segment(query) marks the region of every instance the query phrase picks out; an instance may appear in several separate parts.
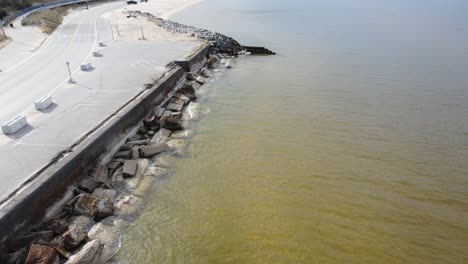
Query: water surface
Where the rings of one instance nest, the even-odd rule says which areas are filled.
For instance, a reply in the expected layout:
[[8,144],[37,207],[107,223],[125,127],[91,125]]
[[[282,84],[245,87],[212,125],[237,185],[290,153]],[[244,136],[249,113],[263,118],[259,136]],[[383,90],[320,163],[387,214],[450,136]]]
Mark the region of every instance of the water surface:
[[205,115],[189,129],[195,132],[185,152],[173,159],[170,175],[157,178],[142,215],[127,230],[119,261],[125,263],[468,263],[468,17],[468,2],[463,0],[319,0],[315,1],[209,0],[175,15],[173,20],[225,33],[244,43],[267,46],[279,54],[272,57],[251,57],[239,59],[236,66],[205,87],[199,101],[204,107]]

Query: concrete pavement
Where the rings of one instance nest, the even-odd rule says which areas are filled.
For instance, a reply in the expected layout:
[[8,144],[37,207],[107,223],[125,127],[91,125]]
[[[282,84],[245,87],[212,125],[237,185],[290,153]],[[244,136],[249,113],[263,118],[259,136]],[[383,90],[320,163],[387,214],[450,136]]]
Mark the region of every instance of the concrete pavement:
[[22,58],[4,68],[0,75],[0,105],[8,105],[8,102],[15,102],[14,106],[8,107],[0,113],[0,122],[3,123],[18,114],[22,112],[37,99],[53,90],[67,78],[67,73],[65,62],[69,61],[72,66],[74,65],[73,70],[77,69],[82,62],[90,58],[92,50],[97,47],[98,35],[98,31],[104,39],[110,40],[107,36],[109,27],[102,21],[98,19],[100,15],[112,8],[121,7],[121,3],[115,4],[105,5],[94,8],[88,11],[82,11],[78,14],[73,15],[63,26],[59,28],[55,35],[41,47],[30,55]]
[[[15,60],[11,59],[0,74],[0,122],[3,123],[21,113],[27,114],[29,125],[13,135],[0,135],[0,182],[0,201],[4,200],[27,181],[33,174],[44,166],[59,152],[66,149],[144,88],[144,84],[161,75],[165,70],[164,65],[175,59],[180,59],[201,43],[195,41],[177,42],[121,41],[112,41],[111,27],[102,16],[107,12],[123,6],[121,2],[100,5],[71,15],[59,30],[51,36],[34,52]],[[55,103],[45,111],[41,112],[36,111],[33,106],[34,101],[46,94],[52,95]],[[96,50],[98,41],[104,41],[107,46],[102,48],[103,57],[92,57],[92,51]],[[68,74],[65,65],[66,60],[70,62],[71,68],[76,84],[67,84]],[[87,72],[79,71],[79,64],[90,61],[95,69]],[[1,49],[0,56],[5,56],[4,51],[9,49]]]

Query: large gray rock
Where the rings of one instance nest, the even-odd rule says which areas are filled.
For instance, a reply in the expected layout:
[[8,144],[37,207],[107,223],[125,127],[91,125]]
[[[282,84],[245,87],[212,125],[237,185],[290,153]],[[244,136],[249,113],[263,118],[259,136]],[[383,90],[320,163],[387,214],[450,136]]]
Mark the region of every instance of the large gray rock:
[[107,165],[108,169],[116,171],[115,170],[122,165],[122,162],[120,161],[115,160],[113,161],[112,161]]
[[96,180],[101,183],[107,183],[108,179],[108,176],[109,172],[107,167],[100,164],[98,164],[94,169],[90,175],[92,177]]
[[115,198],[117,191],[113,189],[97,188],[93,191],[92,195],[98,197],[102,199],[106,199],[111,200]]
[[165,127],[174,131],[183,129],[182,119],[180,114],[178,115],[172,115],[168,117],[165,121]]
[[114,208],[112,202],[111,202],[107,199],[99,199],[96,205],[96,211],[97,209],[96,217],[97,219],[101,219],[112,215],[113,213]]
[[169,136],[171,135],[172,131],[165,128],[161,128],[153,137],[150,142],[151,143],[160,143],[166,141]]
[[133,146],[145,145],[149,143],[149,140],[147,139],[141,139],[143,140],[130,141],[125,144],[128,144],[132,146],[129,150],[133,148]]
[[169,150],[169,146],[164,142],[160,142],[162,143],[152,143],[146,146],[141,147],[140,150],[140,154],[141,156],[146,158],[150,158],[156,155],[165,151]]
[[192,81],[196,80],[197,76],[194,74],[190,72],[186,73],[186,79]]
[[154,127],[158,125],[158,120],[155,114],[150,114],[149,116],[145,117],[145,119],[143,121],[144,126],[148,129],[152,129]]
[[90,195],[84,194],[80,194],[74,206],[73,211],[74,214],[82,215],[87,216],[93,218],[96,216],[97,212],[96,205],[99,199],[100,198]]
[[189,98],[186,96],[179,92],[180,93],[175,94],[173,98],[175,98],[183,101],[185,106],[187,104],[190,102],[190,98]]
[[183,108],[185,104],[184,101],[181,100],[174,97],[169,102],[168,107],[167,105],[167,110],[174,111],[174,112],[178,112],[182,111]]
[[219,62],[219,58],[216,56],[209,56],[211,57],[207,60],[207,64],[209,68],[214,68],[215,65]]
[[180,91],[180,92],[191,100],[196,100],[196,98],[195,89],[192,83],[188,83],[184,85]]
[[191,83],[193,88],[195,89],[193,90],[199,90],[202,85],[197,82],[193,82]]
[[59,235],[63,233],[68,229],[69,223],[66,221],[62,219],[52,219],[48,224],[48,229],[52,231],[55,235]]
[[90,193],[101,184],[99,181],[94,178],[88,177],[87,177],[78,181],[77,186],[80,190]]
[[[139,145],[135,145],[132,149],[132,159],[134,160],[138,160],[140,158],[139,155],[139,150],[140,146]],[[150,140],[148,138],[147,142],[149,143]]]
[[129,141],[135,141],[145,139],[145,136],[141,134],[136,134],[132,136],[131,136],[127,139],[127,143]]
[[121,189],[125,187],[125,180],[123,177],[123,167],[118,167],[120,168],[116,169],[111,178],[110,184],[111,182],[111,187],[117,190]]
[[163,127],[173,131],[183,129],[182,120],[182,113],[180,112],[173,112],[175,113],[171,113],[171,115],[162,117],[161,122]]
[[82,249],[75,254],[71,256],[69,260],[65,263],[68,264],[94,264],[99,263],[99,254],[101,249],[101,245],[100,240],[96,239],[91,241],[84,245]]
[[112,203],[107,200],[91,195],[84,194],[80,194],[79,197],[74,206],[73,213],[75,214],[79,214],[93,218],[95,217],[102,218],[107,216],[112,215],[113,208]]
[[169,110],[165,110],[162,115],[160,120],[162,120],[167,117],[171,115],[172,113],[173,112]]
[[201,76],[199,76],[196,78],[196,82],[201,85],[205,84],[206,80]]
[[95,222],[91,218],[84,216],[79,216],[74,218],[68,229],[62,236],[62,240],[65,246],[69,248],[75,248],[81,244],[87,237],[87,234],[91,227]]
[[114,158],[118,159],[116,158],[130,159],[132,155],[132,151],[130,150],[126,150],[124,151],[120,151],[115,154],[114,157]]
[[119,150],[120,151],[127,151],[132,149],[133,145],[128,143],[127,143],[123,145],[122,145]]
[[159,107],[159,106],[155,108],[154,113],[157,118],[161,118],[161,117],[165,110],[165,108]]
[[138,166],[138,164],[137,160],[128,160],[124,162],[123,171],[123,177],[126,178],[134,177],[136,174]]

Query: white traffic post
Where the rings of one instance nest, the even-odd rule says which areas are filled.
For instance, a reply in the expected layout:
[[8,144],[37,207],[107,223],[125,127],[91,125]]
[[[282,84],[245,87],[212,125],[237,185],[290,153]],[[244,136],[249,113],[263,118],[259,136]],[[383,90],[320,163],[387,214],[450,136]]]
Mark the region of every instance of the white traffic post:
[[0,20],[0,29],[3,35],[6,37],[6,34],[3,27],[3,20]]
[[68,83],[75,83],[75,82],[72,78],[72,77],[69,64],[71,64],[67,61],[66,63],[69,75],[69,79]]

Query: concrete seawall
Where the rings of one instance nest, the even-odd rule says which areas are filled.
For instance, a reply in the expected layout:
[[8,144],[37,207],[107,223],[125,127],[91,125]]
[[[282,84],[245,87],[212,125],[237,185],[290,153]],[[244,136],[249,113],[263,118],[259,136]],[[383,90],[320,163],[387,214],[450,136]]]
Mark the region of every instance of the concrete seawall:
[[174,61],[175,64],[179,66],[185,71],[195,71],[199,70],[204,63],[207,55],[209,51],[209,46],[205,44],[200,50],[195,53],[191,55],[189,59],[182,61]]
[[97,162],[110,152],[145,116],[149,109],[155,108],[159,104],[171,93],[176,89],[184,77],[184,72],[196,69],[204,62],[208,53],[208,46],[204,45],[186,60],[176,64],[184,67],[176,66],[170,69],[149,88],[143,91],[112,115],[105,120],[72,146],[63,155],[59,155],[56,160],[52,161],[11,197],[0,206],[0,239],[13,235],[17,230],[34,224],[40,221],[44,216],[47,208],[51,206],[61,198],[69,186],[81,177],[87,175],[89,168],[95,166]]

